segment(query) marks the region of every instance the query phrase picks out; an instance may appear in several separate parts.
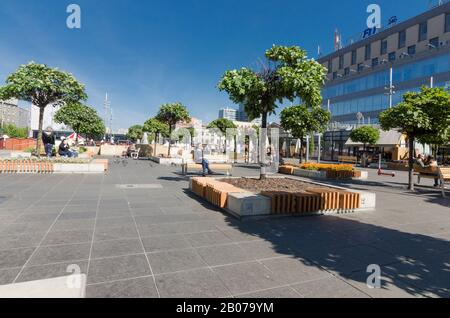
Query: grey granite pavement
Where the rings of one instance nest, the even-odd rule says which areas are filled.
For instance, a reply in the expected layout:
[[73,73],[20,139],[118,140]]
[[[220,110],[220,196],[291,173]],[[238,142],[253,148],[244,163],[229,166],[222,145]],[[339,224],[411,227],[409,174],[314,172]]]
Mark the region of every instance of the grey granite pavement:
[[[163,167],[144,161],[131,161],[127,166],[112,164],[109,175],[0,175],[0,285],[67,275],[68,266],[75,264],[87,277],[87,297],[379,297],[450,297],[450,199],[443,199],[429,182],[412,194],[405,189],[406,174],[401,173],[395,178],[376,176],[375,171],[369,171],[370,181],[339,183],[344,186],[376,192],[378,208],[374,211],[338,216],[252,220],[239,222],[186,192],[188,182],[174,167]],[[378,264],[383,272],[381,289],[367,287],[367,266]],[[249,176],[259,174],[257,169],[237,168],[235,174]],[[135,185],[158,185],[162,187],[131,187]]]

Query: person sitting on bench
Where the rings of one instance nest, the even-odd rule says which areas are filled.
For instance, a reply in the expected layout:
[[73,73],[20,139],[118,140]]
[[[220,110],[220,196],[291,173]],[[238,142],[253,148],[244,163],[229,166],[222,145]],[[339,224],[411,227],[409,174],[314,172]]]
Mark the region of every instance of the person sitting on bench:
[[[431,175],[435,175],[436,174],[432,172],[438,167],[437,161],[431,156],[426,157],[422,154],[420,154],[417,158],[416,160],[416,164],[419,165],[423,172],[423,174]],[[434,187],[439,187],[439,181],[440,181],[439,177],[437,177],[433,179],[435,182]],[[430,171],[428,173],[427,169],[428,170]]]

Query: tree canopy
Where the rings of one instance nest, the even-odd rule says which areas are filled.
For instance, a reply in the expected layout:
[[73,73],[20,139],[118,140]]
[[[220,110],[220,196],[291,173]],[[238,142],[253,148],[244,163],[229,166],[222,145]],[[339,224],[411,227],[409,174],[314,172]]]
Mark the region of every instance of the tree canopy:
[[[262,70],[256,71],[245,67],[238,70],[230,70],[225,73],[218,85],[218,90],[227,92],[231,100],[235,103],[243,105],[250,119],[255,119],[262,116],[262,134],[266,133],[268,116],[276,113],[277,106],[287,99],[292,102],[298,98],[308,107],[313,108],[320,107],[322,102],[321,89],[325,82],[327,71],[321,64],[312,59],[308,59],[306,51],[297,46],[288,47],[275,45],[264,53],[267,63],[262,65]],[[261,164],[261,178],[265,179],[264,163]],[[263,153],[265,147],[260,147],[260,158],[264,158]],[[260,137],[265,141],[265,136]]]
[[171,130],[178,122],[183,121],[189,122],[191,119],[187,107],[180,103],[171,103],[169,104],[165,104],[161,106],[157,115],[155,118],[160,121],[168,124]]
[[409,140],[409,189],[414,190],[413,172],[415,140],[440,144],[448,143],[450,135],[450,93],[441,88],[430,88],[423,86],[420,92],[412,92],[406,93],[403,97],[403,101],[396,106],[381,113],[379,117],[381,127],[385,130],[395,129],[407,135]]
[[[155,118],[160,121],[169,124],[169,135],[171,135],[174,127],[177,123],[181,121],[190,122],[191,118],[187,109],[182,103],[168,103],[170,104],[165,104],[161,106],[157,115]],[[171,143],[169,141],[168,153],[168,157],[170,157]]]
[[133,142],[137,142],[137,141],[142,139],[143,137],[143,127],[140,125],[133,125],[128,129],[127,138],[131,140]]
[[216,128],[220,130],[225,137],[228,128],[229,129],[236,129],[237,127],[231,120],[224,118],[219,119],[215,120],[209,124],[207,128],[211,129],[212,128]]
[[301,105],[299,106],[293,106],[285,108],[280,115],[281,126],[287,131],[289,131],[292,136],[301,140],[302,148],[304,139],[308,134],[316,132],[324,132],[331,118],[331,113],[319,107],[309,108],[305,105]]
[[45,108],[49,105],[60,106],[87,100],[84,85],[78,82],[73,75],[48,66],[43,64],[38,64],[34,62],[19,67],[17,71],[8,76],[5,86],[0,87],[0,100],[7,100],[11,98],[15,98],[29,102],[40,108],[39,125],[39,132],[37,140],[36,149],[37,154],[40,155],[40,147],[42,136],[43,117]]
[[64,106],[59,109],[56,113],[54,118],[55,122],[64,124],[71,127],[77,134],[84,135],[92,138],[101,136],[105,134],[105,126],[102,120],[98,114],[96,110],[91,107],[84,105],[80,103],[72,103]]
[[251,119],[256,119],[262,115],[263,119],[262,128],[267,128],[267,116],[275,113],[278,106],[277,103],[281,103],[286,99],[293,102],[298,97],[309,107],[313,107],[320,106],[322,101],[321,93],[321,89],[324,84],[326,75],[326,70],[322,65],[315,61],[307,58],[307,53],[298,46],[288,47],[274,45],[272,48],[266,51],[265,56],[268,61],[269,65],[263,65],[262,71],[254,71],[248,68],[243,68],[226,72],[218,85],[219,90],[227,92],[232,101],[239,104],[243,104],[247,113]]
[[151,118],[145,122],[143,127],[143,131],[151,134],[154,135],[154,139],[155,141],[158,134],[159,134],[165,137],[169,137],[169,125],[155,118]]
[[357,128],[353,130],[352,131],[350,135],[351,140],[356,143],[361,143],[364,145],[364,149],[367,145],[374,145],[379,141],[380,137],[380,130],[371,126],[363,126]]

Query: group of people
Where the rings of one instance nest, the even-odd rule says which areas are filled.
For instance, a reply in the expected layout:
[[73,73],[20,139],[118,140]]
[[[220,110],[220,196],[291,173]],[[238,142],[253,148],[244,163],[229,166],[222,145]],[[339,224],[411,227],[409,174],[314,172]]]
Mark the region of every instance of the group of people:
[[[47,157],[49,158],[53,157],[53,150],[56,144],[56,137],[54,132],[52,128],[48,126],[43,133],[42,139]],[[78,156],[77,151],[73,150],[69,144],[66,137],[61,137],[61,142],[58,148],[57,152],[61,157],[72,158],[77,158]]]
[[[426,169],[428,168],[431,170],[438,167],[438,163],[436,159],[432,156],[426,156],[422,154],[419,154],[416,160],[416,164],[418,164],[422,169]],[[441,185],[439,183],[440,179],[439,178],[435,178],[435,185],[433,186],[437,187]]]

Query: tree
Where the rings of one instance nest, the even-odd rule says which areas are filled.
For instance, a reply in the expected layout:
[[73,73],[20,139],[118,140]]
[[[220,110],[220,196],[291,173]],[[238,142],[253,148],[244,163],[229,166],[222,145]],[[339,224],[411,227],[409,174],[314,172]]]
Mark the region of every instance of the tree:
[[133,125],[128,129],[127,138],[133,142],[137,142],[137,141],[142,139],[143,137],[143,127],[140,125]]
[[[268,61],[268,65],[263,65],[262,71],[256,71],[246,68],[226,72],[218,85],[219,90],[227,92],[231,100],[238,104],[243,104],[246,112],[252,120],[262,116],[262,122],[263,134],[265,134],[267,124],[268,116],[275,113],[279,103],[282,103],[286,99],[292,102],[299,97],[307,107],[318,107],[322,104],[321,89],[325,82],[326,74],[326,70],[322,65],[315,61],[307,58],[307,53],[298,46],[288,47],[274,45],[272,48],[266,51],[265,56]],[[266,177],[265,172],[264,163],[261,166],[261,180]],[[260,147],[260,155],[264,154],[265,150]],[[260,138],[266,139],[265,135]]]
[[154,149],[154,154],[156,157],[156,141],[158,136],[161,135],[166,137],[169,136],[169,127],[166,123],[162,122],[157,119],[153,118],[151,118],[145,122],[143,127],[143,131],[151,134],[154,135],[155,146]]
[[207,128],[210,129],[217,129],[221,132],[224,137],[225,135],[225,151],[226,153],[227,145],[227,141],[226,137],[227,133],[227,129],[236,129],[237,127],[231,120],[224,118],[219,119],[215,120],[209,124]]
[[[169,125],[169,135],[171,136],[173,129],[178,122],[183,121],[190,122],[191,118],[187,109],[183,104],[179,103],[173,103],[169,104],[165,104],[161,106],[157,115],[156,119]],[[171,143],[170,139],[168,150],[168,157],[170,157]]]
[[104,135],[106,130],[103,122],[96,110],[88,106],[84,105],[80,103],[70,103],[72,104],[67,104],[60,108],[56,113],[54,118],[56,123],[64,124],[71,127],[77,135],[76,143],[78,143],[78,134],[84,135],[91,138],[98,137]]
[[450,127],[450,94],[442,88],[434,88],[422,87],[420,92],[412,92],[406,93],[403,97],[403,102],[392,108],[385,111],[380,114],[379,118],[381,126],[384,130],[396,129],[400,132],[407,135],[409,143],[409,190],[414,190],[414,178],[415,140],[424,141],[436,141],[443,142],[448,139]]
[[[353,130],[350,135],[351,140],[356,143],[363,143],[364,157],[366,157],[366,151],[367,145],[374,145],[379,141],[380,137],[380,131],[377,129],[373,127],[369,126],[363,126]],[[362,165],[365,166],[366,162],[367,161],[363,160],[364,164]]]
[[285,108],[280,115],[281,126],[287,131],[289,131],[294,138],[300,139],[301,143],[300,158],[301,163],[303,160],[303,150],[304,140],[307,135],[314,132],[324,132],[331,118],[331,113],[319,107],[315,107],[311,109],[304,105],[299,106],[293,106]]
[[44,110],[48,105],[57,106],[62,106],[66,104],[76,103],[87,99],[84,86],[76,80],[74,76],[70,74],[48,66],[31,62],[29,64],[20,66],[16,72],[8,76],[5,86],[0,87],[0,100],[7,100],[11,98],[15,98],[30,102],[39,108],[39,119],[38,136],[36,146],[36,152],[40,157],[40,147],[42,138],[42,134]]

